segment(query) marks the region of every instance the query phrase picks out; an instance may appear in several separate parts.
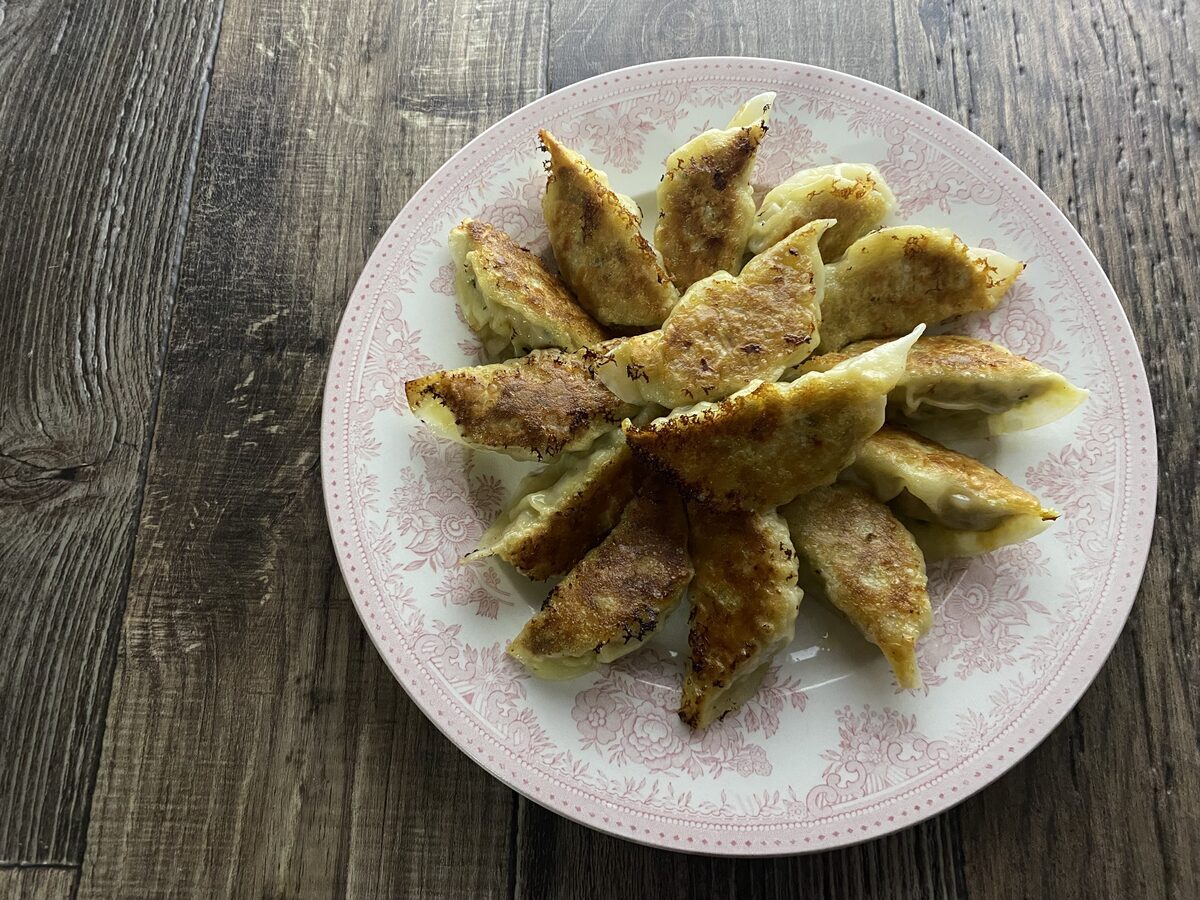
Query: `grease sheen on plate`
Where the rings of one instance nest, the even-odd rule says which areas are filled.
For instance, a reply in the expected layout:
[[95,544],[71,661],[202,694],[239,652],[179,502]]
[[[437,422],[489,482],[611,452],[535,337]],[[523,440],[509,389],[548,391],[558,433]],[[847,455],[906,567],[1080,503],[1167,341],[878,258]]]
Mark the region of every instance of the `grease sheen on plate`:
[[[858,79],[791,63],[736,58],[663,62],[598,77],[537,101],[474,140],[419,190],[379,244],[350,301],[331,365],[323,422],[323,471],[332,532],[348,585],[370,635],[401,683],[443,732],[493,774],[549,808],[615,834],[666,847],[719,853],[770,854],[832,847],[885,833],[946,808],[995,778],[1047,734],[1091,681],[1120,630],[1140,578],[1152,521],[1155,443],[1144,373],[1121,309],[1098,265],[1064,218],[1022,174],[976,138],[917,103]],[[457,318],[445,234],[466,215],[491,222],[540,251],[542,169],[533,134],[547,123],[638,199],[653,191],[665,155],[706,126],[723,123],[744,98],[768,87],[779,92],[755,181],[770,185],[800,168],[839,159],[878,165],[900,201],[899,219],[952,228],[973,246],[1000,247],[1029,264],[1006,303],[968,330],[1054,368],[1091,391],[1089,402],[1072,416],[1039,430],[968,448],[1064,513],[1060,528],[994,555],[929,567],[935,624],[920,646],[927,696],[898,692],[877,653],[818,603],[802,603],[796,639],[759,694],[736,715],[692,736],[673,712],[687,624],[677,617],[644,651],[583,682],[537,683],[502,651],[544,589],[496,567],[460,567],[523,467],[436,441],[404,411],[403,382],[434,369],[475,362],[469,333]]]

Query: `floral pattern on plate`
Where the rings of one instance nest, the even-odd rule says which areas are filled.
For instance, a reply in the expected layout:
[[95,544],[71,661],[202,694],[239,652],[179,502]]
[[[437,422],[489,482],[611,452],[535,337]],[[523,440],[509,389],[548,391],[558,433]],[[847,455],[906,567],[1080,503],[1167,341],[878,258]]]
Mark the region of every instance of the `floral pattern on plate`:
[[[1010,163],[965,130],[916,102],[856,78],[791,62],[715,58],[657,63],[600,76],[542,98],[485,132],[456,155],[419,190],[382,238],[350,299],[331,363],[322,426],[323,477],[331,532],[351,595],[382,657],[421,708],[458,746],[497,777],[548,807],[596,828],[663,847],[728,854],[772,854],[828,848],[883,834],[944,809],[996,778],[1044,737],[1075,702],[1106,658],[1137,591],[1153,519],[1156,444],[1144,371],[1122,310],[1099,266],[1061,213]],[[479,347],[457,314],[446,234],[463,216],[491,220],[538,254],[548,252],[539,214],[543,172],[535,134],[546,125],[609,172],[614,186],[642,202],[649,231],[661,159],[706,123],[723,122],[745,98],[768,88],[779,92],[756,180],[760,189],[802,167],[838,160],[878,164],[900,199],[902,220],[953,228],[972,244],[1004,248],[1029,264],[1013,295],[990,317],[963,320],[967,332],[997,340],[1090,388],[1091,399],[1069,418],[1042,429],[972,446],[970,451],[1055,504],[1064,517],[1037,540],[978,559],[930,566],[935,625],[919,647],[926,684],[923,691],[899,691],[882,659],[835,616],[810,600],[802,604],[796,641],[770,671],[759,694],[736,714],[700,734],[688,731],[673,713],[686,652],[685,609],[644,650],[575,683],[534,680],[502,651],[546,591],[497,564],[459,565],[528,466],[437,441],[407,413],[402,382],[434,369],[475,363]]]

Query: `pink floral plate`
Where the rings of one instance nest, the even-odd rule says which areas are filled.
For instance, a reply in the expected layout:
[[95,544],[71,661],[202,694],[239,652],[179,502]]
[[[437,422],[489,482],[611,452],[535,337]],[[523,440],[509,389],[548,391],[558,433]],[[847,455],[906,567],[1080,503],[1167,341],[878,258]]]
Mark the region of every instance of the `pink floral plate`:
[[[1155,504],[1156,446],[1145,374],[1129,325],[1101,267],[1067,220],[1030,180],[995,150],[952,121],[911,99],[852,76],[790,62],[737,58],[702,58],[649,64],[601,75],[541,98],[487,130],[451,158],[410,200],[379,243],[349,300],[328,375],[322,430],[324,495],[338,559],[362,621],[391,670],[428,717],[464,752],[503,782],[545,807],[600,830],[660,847],[720,854],[780,854],[830,848],[885,834],[948,808],[998,777],[1047,735],[1079,698],[1104,662],[1130,610],[1147,554]],[[479,346],[457,315],[446,232],[466,215],[492,222],[543,254],[547,247],[539,206],[545,180],[535,132],[546,125],[609,173],[615,187],[642,200],[649,224],[662,161],[670,150],[705,127],[724,123],[743,100],[765,89],[779,92],[755,180],[765,187],[804,167],[836,161],[875,162],[902,202],[897,220],[953,228],[971,244],[997,247],[1029,263],[1015,290],[995,313],[962,326],[1063,372],[1092,395],[1076,413],[1052,426],[967,447],[1062,511],[1063,517],[1038,539],[980,558],[930,566],[935,625],[919,646],[925,689],[898,690],[882,657],[818,601],[802,603],[794,641],[747,706],[704,732],[691,734],[674,714],[686,651],[686,611],[681,611],[646,649],[594,675],[562,684],[534,680],[503,651],[547,591],[500,564],[460,565],[529,465],[438,441],[407,412],[404,380],[478,360]]]

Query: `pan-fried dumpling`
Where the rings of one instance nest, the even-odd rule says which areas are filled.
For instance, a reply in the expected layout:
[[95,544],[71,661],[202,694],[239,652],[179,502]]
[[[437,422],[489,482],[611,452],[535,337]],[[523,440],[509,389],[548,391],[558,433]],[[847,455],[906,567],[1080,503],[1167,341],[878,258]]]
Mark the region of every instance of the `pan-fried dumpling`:
[[692,504],[688,510],[691,555],[696,572],[689,590],[692,605],[689,632],[690,663],[686,670],[680,709],[681,719],[693,728],[704,728],[754,695],[774,656],[792,641],[798,606],[803,595],[797,584],[797,564],[786,522],[777,512],[720,512]]
[[616,527],[550,593],[542,608],[527,623],[508,651],[538,677],[553,679],[572,678],[632,652],[649,639],[677,607],[694,572],[687,551],[687,524],[683,502],[676,491],[664,482],[645,479],[638,495],[627,505]]
[[584,451],[599,436],[639,410],[615,397],[593,374],[584,354],[572,354],[554,350],[541,350],[504,363],[437,372],[405,383],[405,390],[410,409],[440,436],[469,446],[503,452],[517,459],[546,459],[564,451]]
[[[897,421],[914,424],[948,437],[979,437],[1027,430],[1045,425],[1067,415],[1085,400],[1088,392],[1072,385],[1066,378],[989,341],[957,335],[923,336],[910,351],[903,377],[889,396],[888,416]],[[855,343],[841,351],[814,357],[799,367],[799,372],[826,371],[843,361],[878,347],[883,341],[869,340]]]
[[619,342],[597,368],[597,374],[620,398],[639,403],[654,402],[670,408],[706,399],[721,399],[755,380],[776,381],[786,368],[805,358],[815,345],[819,323],[824,270],[817,246],[819,237],[832,222],[824,220],[807,225],[748,263],[737,278],[721,271],[691,286],[659,329]]
[[575,350],[598,343],[607,337],[606,333],[574,300],[560,281],[546,269],[538,258],[519,246],[505,233],[488,224],[467,219],[450,232],[449,245],[455,264],[457,294],[464,318],[483,343],[486,352],[494,359],[523,355],[533,349],[552,347]]
[[564,453],[550,466],[525,478],[518,487],[516,498],[482,536],[478,549],[466,557],[473,560],[497,555],[528,577],[539,580],[567,573],[612,529],[634,492],[634,460],[620,429],[613,429],[597,441],[589,453]]
[[761,253],[801,226],[818,219],[836,219],[836,225],[825,232],[820,241],[820,252],[826,263],[835,260],[855,241],[880,224],[896,208],[896,199],[878,170],[872,165],[841,163],[801,170],[768,192],[764,197],[755,219],[748,246],[752,253]]
[[1032,537],[1044,530],[1059,514],[1052,509],[1043,508],[1038,498],[979,461],[900,427],[884,426],[863,445],[850,473],[901,515],[929,559],[979,555]]
[[660,214],[653,240],[675,285],[682,292],[696,282],[718,271],[737,274],[754,220],[755,207],[750,179],[759,145],[767,132],[766,124],[775,93],[764,93],[753,98],[741,107],[726,128],[706,130],[669,155],[657,192]]
[[832,352],[862,338],[888,338],[907,333],[919,322],[931,326],[960,314],[993,309],[1022,271],[1024,264],[995,251],[969,247],[949,230],[914,226],[900,226],[873,231],[850,246],[840,260],[827,266],[825,292],[822,304],[820,352]]
[[906,353],[923,329],[919,326],[912,334],[849,361],[827,373],[812,373],[786,385],[755,383],[717,403],[706,402],[679,409],[640,428],[627,421],[622,424],[635,455],[675,480],[688,497],[726,509],[763,510],[780,506],[801,493],[832,482],[843,468],[851,463],[863,442],[883,424],[886,396],[903,372]]
[[549,177],[543,201],[543,211],[553,252],[564,279],[582,306],[602,324],[628,328],[658,327],[678,299],[678,293],[650,245],[640,234],[640,217],[609,187],[607,175],[591,167],[582,156],[559,143],[548,131],[540,131],[541,140],[550,154]]
[[857,486],[839,483],[804,494],[783,509],[799,557],[801,582],[818,594],[822,594],[884,653],[902,688],[920,688],[921,680],[915,649],[916,641],[931,627],[932,617],[924,558],[912,536],[884,504]]

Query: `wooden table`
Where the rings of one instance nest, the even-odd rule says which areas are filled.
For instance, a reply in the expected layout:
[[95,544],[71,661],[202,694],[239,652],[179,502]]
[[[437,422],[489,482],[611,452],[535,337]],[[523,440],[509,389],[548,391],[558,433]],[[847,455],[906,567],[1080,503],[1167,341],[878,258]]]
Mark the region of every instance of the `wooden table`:
[[[0,0],[0,896],[812,897],[1200,897],[1200,577],[1196,410],[1200,301],[1200,4],[1130,0],[924,0],[920,1],[669,0],[648,5],[567,0],[124,0],[114,3]],[[317,439],[325,367],[340,313],[356,276],[386,224],[439,164],[485,126],[547,91],[611,68],[660,57],[723,53],[785,57],[862,75],[922,100],[972,129],[1027,171],[1075,222],[1110,274],[1144,350],[1158,413],[1161,477],[1156,535],[1142,594],[1111,659],[1079,706],[1026,762],[957,809],[883,840],[828,854],[739,863],[649,850],[594,833],[522,800],[468,761],[425,720],[389,675],[360,627],[335,564],[322,510]]]

